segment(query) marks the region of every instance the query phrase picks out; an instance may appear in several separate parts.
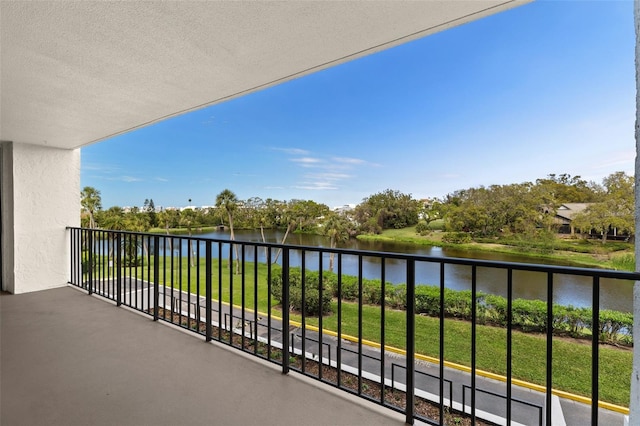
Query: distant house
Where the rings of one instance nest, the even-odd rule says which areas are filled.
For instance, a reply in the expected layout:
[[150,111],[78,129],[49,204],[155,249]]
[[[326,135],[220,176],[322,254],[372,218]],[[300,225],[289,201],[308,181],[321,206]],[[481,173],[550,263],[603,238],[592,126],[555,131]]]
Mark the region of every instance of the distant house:
[[354,210],[356,206],[355,204],[347,204],[338,207],[334,207],[332,210],[337,213],[343,215]]
[[560,233],[571,234],[575,234],[575,228],[572,223],[576,215],[582,212],[593,203],[566,203],[559,206],[556,211],[554,220],[554,224],[558,226]]

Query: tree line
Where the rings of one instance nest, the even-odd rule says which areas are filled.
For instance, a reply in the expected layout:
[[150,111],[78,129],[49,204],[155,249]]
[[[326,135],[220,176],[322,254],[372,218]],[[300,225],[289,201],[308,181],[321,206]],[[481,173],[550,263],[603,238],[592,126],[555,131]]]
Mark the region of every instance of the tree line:
[[555,219],[556,210],[564,203],[590,203],[584,211],[573,218],[573,225],[583,232],[595,231],[602,234],[604,243],[609,229],[614,228],[620,233],[631,235],[635,232],[634,178],[622,172],[616,172],[604,178],[601,184],[585,181],[579,176],[552,174],[533,182],[475,187],[456,191],[440,199],[418,200],[397,190],[387,189],[365,198],[352,210],[339,213],[332,211],[327,205],[310,200],[295,199],[286,201],[254,197],[241,201],[230,189],[225,189],[215,196],[215,207],[199,209],[165,209],[157,211],[152,199],[145,200],[142,208],[135,207],[127,211],[117,206],[102,210],[100,191],[92,187],[86,187],[81,191],[82,226],[145,232],[153,228],[169,229],[184,228],[190,234],[199,228],[222,225],[230,229],[230,238],[234,239],[234,229],[259,229],[264,237],[264,229],[280,229],[285,231],[283,243],[291,232],[307,232],[323,234],[330,238],[332,248],[348,238],[361,234],[375,234],[387,229],[397,229],[415,226],[418,233],[427,233],[437,221],[445,231],[465,234],[472,238],[480,238],[515,235],[537,236],[541,234],[557,232],[559,225]]

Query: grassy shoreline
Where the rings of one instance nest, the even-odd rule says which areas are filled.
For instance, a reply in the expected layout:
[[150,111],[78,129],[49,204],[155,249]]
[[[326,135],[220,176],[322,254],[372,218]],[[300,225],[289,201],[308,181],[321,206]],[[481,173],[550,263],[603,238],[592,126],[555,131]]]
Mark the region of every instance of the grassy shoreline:
[[415,231],[415,227],[396,230],[386,230],[378,235],[367,234],[359,235],[356,239],[364,241],[398,242],[424,246],[439,247],[472,252],[489,252],[520,256],[542,261],[547,260],[568,263],[575,266],[633,271],[633,266],[626,265],[621,267],[620,262],[616,262],[616,258],[628,255],[633,255],[633,246],[629,244],[629,249],[609,252],[601,249],[599,241],[588,248],[594,252],[588,253],[565,250],[556,250],[545,251],[534,249],[529,249],[512,245],[497,243],[480,243],[476,242],[461,244],[450,243],[442,241],[442,232],[435,232],[425,236],[420,236]]
[[[584,252],[558,249],[542,249],[505,244],[499,241],[493,242],[477,242],[458,244],[442,241],[443,232],[433,232],[425,236],[418,235],[414,227],[384,230],[380,235],[364,234],[355,237],[359,240],[364,241],[413,244],[419,246],[440,247],[454,250],[481,253],[486,252],[520,256],[544,263],[544,261],[560,262],[568,265],[581,267],[633,271],[634,263],[624,258],[634,256],[633,244],[627,244],[627,248],[618,251],[604,249],[601,243],[592,240],[587,244],[581,244],[580,249]],[[216,231],[219,226],[201,226],[191,230],[193,236]],[[188,235],[190,231],[186,228],[170,228],[168,231],[170,235]],[[147,232],[158,234],[166,234],[167,230],[160,228],[152,228]],[[570,245],[565,241],[561,245]]]

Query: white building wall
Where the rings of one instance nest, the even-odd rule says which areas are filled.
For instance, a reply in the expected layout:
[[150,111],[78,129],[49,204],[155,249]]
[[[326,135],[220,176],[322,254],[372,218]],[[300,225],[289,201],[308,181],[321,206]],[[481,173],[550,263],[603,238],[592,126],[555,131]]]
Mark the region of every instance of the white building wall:
[[[640,273],[640,0],[634,0],[634,22],[636,39],[635,50],[636,82],[636,110],[635,133],[636,150],[635,171],[635,251],[636,271]],[[635,344],[633,350],[633,363],[631,380],[630,411],[630,416],[626,424],[636,426],[640,425],[640,344]],[[634,317],[633,334],[637,340],[640,335],[640,282],[635,282],[633,294],[633,309]]]
[[3,288],[13,293],[22,293],[64,286],[69,278],[70,259],[69,238],[65,227],[80,225],[80,150],[66,150],[16,143],[5,143],[3,147],[2,187],[3,191],[3,253],[13,253],[13,259],[3,258]]

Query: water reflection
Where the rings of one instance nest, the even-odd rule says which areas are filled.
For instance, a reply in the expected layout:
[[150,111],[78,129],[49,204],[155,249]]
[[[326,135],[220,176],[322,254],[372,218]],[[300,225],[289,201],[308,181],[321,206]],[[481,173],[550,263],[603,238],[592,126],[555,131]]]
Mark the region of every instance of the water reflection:
[[[457,257],[521,263],[538,263],[526,257],[492,252],[471,252],[399,243],[359,241],[352,239],[339,247],[352,249],[415,254],[437,257]],[[553,299],[555,303],[584,307],[590,307],[592,302],[592,278],[580,276],[558,274],[553,277]],[[632,311],[633,282],[627,281],[602,279],[601,284],[601,309],[613,309],[628,312]],[[515,298],[547,300],[547,277],[545,273],[525,271],[513,271],[513,294]],[[478,267],[477,272],[477,289],[483,292],[507,296],[507,271],[502,269]],[[471,267],[462,265],[446,265],[444,273],[445,287],[458,290],[466,290],[471,288]],[[416,283],[421,284],[440,285],[440,264],[431,262],[417,262],[416,267]],[[385,263],[385,278],[388,283],[406,283],[406,264],[405,260],[386,258]],[[292,234],[287,239],[286,244],[323,247],[329,247],[329,239],[318,235]],[[362,263],[362,274],[365,279],[381,279],[381,259],[377,257],[365,257]],[[359,270],[358,257],[345,255],[341,257],[343,274],[357,275]],[[261,242],[262,238],[259,231],[238,230],[235,238],[240,241]],[[308,269],[318,269],[318,252],[305,252],[305,261]],[[284,233],[279,231],[265,231],[266,242],[280,242]],[[197,236],[207,238],[228,239],[229,233],[218,231]],[[301,266],[301,251],[292,251],[290,261],[292,266]],[[245,247],[245,258],[253,260],[255,255],[253,247]],[[265,262],[265,250],[258,248],[258,262]],[[222,244],[223,257],[228,259],[230,247],[226,244]],[[329,257],[326,253],[323,257],[323,269],[329,269]],[[193,250],[204,256],[205,252],[204,245],[199,248],[194,243]],[[546,261],[544,263],[571,266],[567,263]],[[182,250],[184,256],[189,251],[184,241]],[[213,245],[214,256],[218,256],[218,244]],[[337,270],[337,257],[333,271]]]

